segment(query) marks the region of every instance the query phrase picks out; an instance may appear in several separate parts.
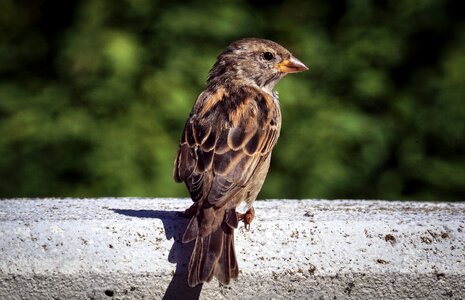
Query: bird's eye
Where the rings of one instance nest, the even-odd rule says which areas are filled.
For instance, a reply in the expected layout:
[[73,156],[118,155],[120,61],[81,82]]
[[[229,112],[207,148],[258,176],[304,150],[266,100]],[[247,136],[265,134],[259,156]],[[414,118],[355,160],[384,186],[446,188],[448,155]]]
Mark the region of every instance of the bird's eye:
[[265,60],[269,60],[268,61],[273,59],[274,57],[274,55],[270,52],[267,52],[263,53],[263,57]]

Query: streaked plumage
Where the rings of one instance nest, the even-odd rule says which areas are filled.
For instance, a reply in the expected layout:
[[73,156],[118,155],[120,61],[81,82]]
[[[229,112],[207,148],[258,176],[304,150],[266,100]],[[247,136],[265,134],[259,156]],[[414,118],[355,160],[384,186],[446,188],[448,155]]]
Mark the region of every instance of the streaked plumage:
[[202,282],[210,281],[214,275],[221,283],[228,284],[231,278],[237,278],[239,271],[234,249],[234,230],[238,225],[236,207],[244,200],[250,208],[260,190],[269,168],[272,150],[279,136],[281,124],[281,114],[278,100],[273,90],[276,83],[286,74],[308,70],[305,66],[283,47],[271,41],[261,39],[249,38],[234,42],[219,56],[208,77],[206,90],[200,94],[185,125],[174,167],[174,179],[178,182],[185,182],[194,203],[190,211],[193,215],[183,237],[184,244],[196,239],[195,247],[189,264],[188,284],[193,287]]

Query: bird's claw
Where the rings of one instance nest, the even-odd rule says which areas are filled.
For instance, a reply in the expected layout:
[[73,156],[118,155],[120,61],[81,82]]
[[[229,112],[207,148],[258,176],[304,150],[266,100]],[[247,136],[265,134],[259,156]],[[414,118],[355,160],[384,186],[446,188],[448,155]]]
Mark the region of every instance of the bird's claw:
[[245,223],[244,221],[244,228],[247,230],[245,231],[250,231],[250,223]]
[[237,213],[237,220],[239,221],[243,221],[245,226],[244,226],[247,231],[251,230],[250,229],[250,225],[255,216],[255,212],[253,207],[252,207],[246,211],[245,214],[239,213]]

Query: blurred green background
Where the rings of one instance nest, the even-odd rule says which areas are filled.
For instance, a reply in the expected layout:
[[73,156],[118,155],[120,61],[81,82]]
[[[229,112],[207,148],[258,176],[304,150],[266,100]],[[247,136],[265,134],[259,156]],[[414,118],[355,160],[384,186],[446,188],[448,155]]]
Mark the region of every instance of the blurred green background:
[[2,0],[0,6],[0,197],[84,196],[187,196],[184,186],[172,181],[172,166],[183,125],[197,96],[204,88],[207,74],[219,53],[233,40],[251,36],[271,39],[285,46],[310,67],[310,71],[285,77],[278,85],[283,115],[283,126],[280,141],[275,149],[270,172],[259,198],[367,198],[433,200],[465,200],[465,11],[463,1],[404,0],[400,1],[156,1],[152,0],[100,1],[20,1]]

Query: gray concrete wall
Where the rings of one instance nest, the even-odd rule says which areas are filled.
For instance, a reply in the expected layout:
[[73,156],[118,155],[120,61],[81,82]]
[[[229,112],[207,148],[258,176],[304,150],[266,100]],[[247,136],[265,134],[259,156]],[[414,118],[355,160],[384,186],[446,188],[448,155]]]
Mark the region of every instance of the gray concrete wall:
[[180,238],[188,220],[175,216],[176,212],[185,210],[191,204],[189,199],[154,199],[104,198],[100,199],[28,199],[0,200],[0,299],[196,299],[372,299],[465,299],[465,203],[433,203],[365,201],[281,200],[259,201],[255,204],[257,216],[248,232],[242,227],[236,231],[236,247],[240,270],[240,278],[228,286],[220,286],[215,280],[196,288],[185,287],[186,266],[193,244],[181,245]]

